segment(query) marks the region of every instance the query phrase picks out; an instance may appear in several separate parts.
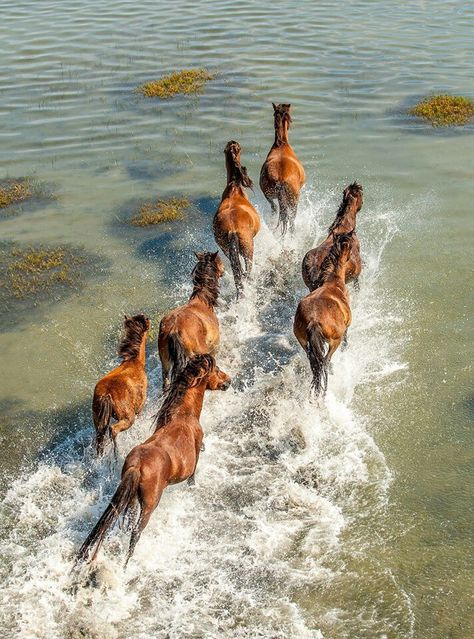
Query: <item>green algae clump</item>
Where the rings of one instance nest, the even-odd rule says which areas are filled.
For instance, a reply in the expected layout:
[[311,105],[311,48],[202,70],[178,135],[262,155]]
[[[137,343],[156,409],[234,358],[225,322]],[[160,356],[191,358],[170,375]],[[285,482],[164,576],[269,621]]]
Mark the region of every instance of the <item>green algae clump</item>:
[[168,99],[176,95],[181,94],[186,95],[200,93],[207,82],[213,79],[216,76],[203,69],[189,69],[187,70],[177,71],[162,77],[157,80],[147,82],[136,88],[136,92],[140,93],[146,97],[156,97],[162,99]]
[[25,201],[33,196],[33,191],[31,190],[29,182],[25,179],[9,179],[3,181],[0,184],[0,209],[3,209],[15,204]]
[[450,126],[461,126],[466,124],[474,115],[474,102],[468,98],[459,96],[444,95],[435,95],[424,99],[409,110],[409,113],[428,121],[435,127]]
[[0,286],[8,291],[16,298],[24,298],[50,289],[57,285],[65,285],[72,286],[78,277],[73,268],[82,262],[78,256],[68,253],[63,247],[50,248],[34,247],[22,249],[16,248],[12,249],[7,261],[7,267],[0,282]]
[[131,218],[130,223],[136,226],[142,227],[161,224],[167,222],[175,221],[184,219],[186,210],[190,207],[190,201],[186,198],[171,198],[164,200],[158,200],[155,202],[149,202],[142,205],[135,216]]

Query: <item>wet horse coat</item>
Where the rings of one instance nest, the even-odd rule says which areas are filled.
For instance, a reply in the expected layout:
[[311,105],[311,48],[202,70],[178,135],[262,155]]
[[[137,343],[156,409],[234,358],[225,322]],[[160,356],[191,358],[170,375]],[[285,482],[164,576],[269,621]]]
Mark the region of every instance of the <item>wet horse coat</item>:
[[[291,121],[291,104],[273,104],[274,114],[275,140],[262,167],[260,175],[260,187],[271,206],[272,212],[279,214],[279,223],[282,227],[282,234],[286,233],[288,227],[293,231],[300,191],[305,181],[305,171],[288,140],[288,131]],[[275,202],[278,201],[278,212]]]
[[328,231],[327,239],[316,247],[307,252],[302,262],[302,276],[306,286],[311,291],[315,290],[322,264],[329,253],[334,243],[334,238],[338,235],[346,233],[352,233],[352,246],[350,259],[346,271],[346,282],[353,280],[358,286],[358,278],[362,270],[362,261],[360,255],[360,244],[355,231],[356,217],[363,204],[363,188],[355,181],[343,191],[343,198],[335,219]]
[[[216,242],[230,261],[238,296],[242,292],[242,280],[249,276],[252,268],[254,248],[254,238],[260,229],[260,217],[251,203],[244,189],[253,187],[252,182],[248,176],[246,168],[242,166],[240,160],[241,148],[239,143],[231,140],[224,149],[227,173],[227,185],[222,195],[221,202],[213,220],[213,229]],[[244,259],[245,269],[242,268],[241,257]]]
[[158,342],[159,354],[162,365],[163,381],[163,388],[167,387],[172,379],[185,367],[190,358],[198,354],[210,354],[215,355],[219,344],[220,334],[219,322],[215,311],[218,301],[219,281],[224,272],[224,266],[218,253],[202,252],[196,254],[198,261],[192,272],[192,278],[194,286],[193,291],[187,303],[173,310],[161,319]]
[[331,250],[321,266],[319,279],[316,288],[300,301],[295,315],[293,328],[295,336],[300,344],[307,354],[313,375],[312,387],[317,395],[326,390],[327,384],[328,366],[335,351],[346,337],[347,330],[351,323],[352,319],[348,289],[345,283],[346,273],[349,263],[351,251],[351,235],[337,235]]
[[139,508],[139,516],[133,524],[127,561],[132,554],[142,532],[159,502],[163,491],[168,485],[178,483],[193,477],[198,461],[203,439],[203,433],[200,420],[205,390],[226,390],[230,384],[230,377],[218,369],[212,356],[206,355],[199,355],[190,360],[187,365],[174,379],[165,395],[164,400],[155,422],[155,431],[145,442],[134,447],[126,457],[122,470],[121,481],[110,503],[77,554],[77,562],[95,558],[108,530],[122,513],[126,513],[138,504]]
[[[96,447],[98,456],[103,453],[105,443],[108,437],[112,439],[115,448],[115,440],[118,433],[131,427],[137,416],[142,410],[146,400],[147,390],[147,377],[145,369],[145,354],[147,335],[151,325],[150,320],[140,313],[133,317],[125,317],[124,325],[125,335],[119,347],[119,354],[123,360],[121,364],[102,378],[95,386],[92,407],[93,419],[96,431]],[[112,419],[117,419],[116,423],[110,426]]]

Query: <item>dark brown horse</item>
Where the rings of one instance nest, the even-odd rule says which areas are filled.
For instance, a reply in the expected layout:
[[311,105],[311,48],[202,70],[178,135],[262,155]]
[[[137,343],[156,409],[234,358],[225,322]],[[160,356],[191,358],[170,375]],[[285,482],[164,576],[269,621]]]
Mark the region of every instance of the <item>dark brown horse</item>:
[[[293,231],[300,191],[305,181],[305,173],[303,168],[288,140],[288,129],[292,121],[290,113],[291,104],[273,104],[274,114],[275,141],[268,154],[260,174],[260,188],[269,202],[273,213],[279,213],[279,223],[282,227],[282,234],[286,233],[288,227]],[[275,202],[278,201],[278,212]]]
[[335,351],[346,337],[347,330],[352,318],[347,287],[345,283],[346,273],[350,260],[352,239],[350,233],[336,236],[333,244],[319,271],[319,278],[315,290],[307,295],[300,301],[295,315],[293,331],[298,341],[307,354],[313,375],[312,387],[317,395],[325,392],[327,387],[328,365]]
[[[242,290],[242,280],[250,274],[253,262],[254,238],[260,229],[260,217],[251,203],[244,189],[253,186],[246,169],[240,162],[241,148],[239,142],[229,141],[224,149],[227,174],[227,185],[222,195],[221,202],[213,220],[214,237],[218,245],[230,260],[238,296]],[[242,268],[241,255],[244,261],[245,269]]]
[[77,554],[77,562],[95,558],[108,530],[122,513],[133,510],[138,502],[139,514],[132,526],[127,562],[131,556],[142,532],[159,502],[164,489],[169,485],[193,478],[202,444],[203,432],[199,421],[202,408],[205,390],[226,390],[230,384],[230,377],[218,369],[212,356],[206,355],[199,355],[190,360],[184,369],[174,379],[166,394],[156,419],[156,427],[152,436],[143,443],[135,446],[127,456],[122,469],[121,481],[110,503]]
[[315,248],[307,252],[302,263],[302,276],[305,284],[311,291],[315,290],[322,264],[334,243],[334,239],[338,234],[352,233],[352,248],[351,255],[346,272],[346,282],[353,280],[355,285],[358,289],[358,278],[362,269],[362,263],[360,255],[360,244],[355,231],[356,217],[363,204],[363,191],[362,186],[355,182],[344,189],[342,201],[337,212],[336,217],[328,231],[328,235],[325,241]]
[[218,253],[201,252],[196,254],[198,261],[192,272],[192,279],[194,286],[190,299],[186,304],[175,309],[162,318],[160,325],[158,343],[160,360],[162,364],[163,386],[165,390],[172,378],[176,376],[186,365],[189,359],[198,354],[216,354],[220,337],[219,323],[215,311],[218,302],[219,286],[219,281],[224,272],[224,265]]
[[[125,333],[119,348],[119,354],[122,358],[122,363],[102,378],[95,386],[92,407],[93,419],[96,431],[96,447],[98,455],[102,455],[107,438],[111,438],[115,447],[115,439],[118,433],[131,427],[136,417],[141,411],[146,401],[147,389],[147,377],[145,369],[145,354],[147,334],[151,326],[151,321],[142,314],[131,317],[125,316],[124,327]],[[111,427],[110,423],[112,419],[118,420]]]

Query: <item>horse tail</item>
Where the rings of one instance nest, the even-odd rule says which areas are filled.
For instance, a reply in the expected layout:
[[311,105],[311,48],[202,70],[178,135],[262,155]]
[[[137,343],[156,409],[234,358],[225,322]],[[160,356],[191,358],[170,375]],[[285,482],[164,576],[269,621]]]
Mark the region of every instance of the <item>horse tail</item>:
[[236,232],[229,232],[228,238],[229,246],[229,257],[236,287],[237,293],[237,298],[242,293],[243,287],[242,283],[243,275],[242,266],[240,258],[240,245],[238,236]]
[[140,478],[139,470],[135,467],[131,467],[124,474],[118,487],[109,504],[99,520],[81,547],[76,558],[76,565],[88,559],[92,552],[92,561],[97,554],[108,530],[112,527],[122,512],[128,508],[137,495]]
[[110,437],[110,430],[109,425],[113,415],[113,405],[111,395],[109,394],[94,397],[93,404],[93,414],[96,431],[96,447],[97,455],[102,455],[106,439]]
[[289,186],[283,182],[279,182],[277,185],[277,197],[279,205],[279,219],[277,227],[281,225],[282,231],[282,235],[285,235],[288,229],[288,225],[293,222],[294,212],[294,204],[293,206],[294,196]]
[[326,392],[327,386],[328,373],[327,368],[328,366],[326,348],[326,341],[322,333],[321,327],[317,324],[311,324],[307,329],[307,341],[306,350],[313,376],[312,387],[317,396]]
[[185,368],[188,362],[188,357],[184,346],[178,333],[169,334],[167,343],[169,358],[171,362],[171,380],[174,380],[179,373]]

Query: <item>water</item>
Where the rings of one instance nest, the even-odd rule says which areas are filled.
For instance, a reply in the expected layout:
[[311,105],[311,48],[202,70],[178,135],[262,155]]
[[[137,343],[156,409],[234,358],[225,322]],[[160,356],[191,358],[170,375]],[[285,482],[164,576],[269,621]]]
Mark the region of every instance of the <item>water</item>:
[[[469,487],[474,447],[469,427],[471,343],[467,332],[471,204],[472,125],[462,131],[439,131],[407,121],[402,109],[433,89],[473,96],[472,8],[460,2],[414,2],[408,7],[386,2],[301,3],[202,3],[58,2],[2,3],[1,176],[32,175],[53,187],[58,199],[0,221],[3,239],[20,243],[71,244],[102,258],[107,266],[61,300],[47,300],[18,314],[17,327],[2,326],[0,343],[7,365],[1,383],[4,496],[2,526],[2,635],[6,637],[270,638],[413,637],[466,639],[472,636],[472,508]],[[153,319],[188,296],[192,251],[214,247],[209,225],[224,184],[223,147],[228,139],[239,139],[250,175],[254,180],[272,140],[271,101],[293,102],[295,115],[290,137],[308,173],[295,238],[281,243],[258,187],[252,197],[265,222],[256,244],[255,277],[244,300],[235,303],[229,273],[223,284],[221,366],[235,378],[229,392],[208,394],[202,418],[206,440],[194,490],[180,485],[167,491],[126,572],[121,569],[126,538],[117,531],[106,543],[93,578],[70,576],[71,557],[114,491],[120,467],[92,459],[89,405],[93,384],[113,362],[122,313],[146,311]],[[365,203],[358,221],[365,267],[360,294],[352,296],[354,319],[347,351],[336,355],[325,403],[310,403],[308,366],[291,333],[292,314],[304,290],[299,271],[300,260],[332,221],[344,187],[355,178],[364,185]],[[174,69],[201,65],[219,73],[199,98],[178,98],[166,103],[142,100],[131,92],[137,84]],[[142,199],[185,194],[196,204],[186,221],[162,230],[130,229],[122,221]],[[150,398],[144,416],[119,442],[122,455],[148,434],[158,395],[159,371],[154,340],[149,347]]]

